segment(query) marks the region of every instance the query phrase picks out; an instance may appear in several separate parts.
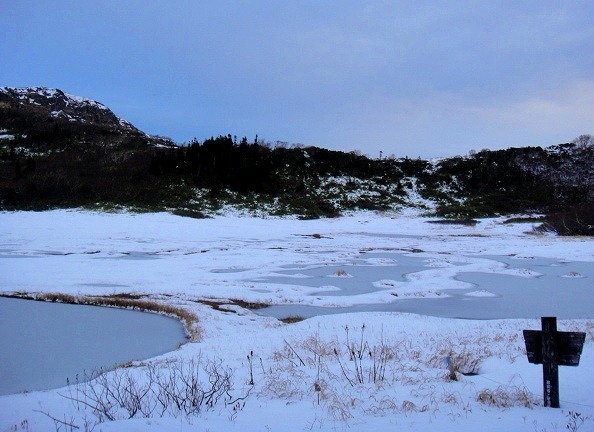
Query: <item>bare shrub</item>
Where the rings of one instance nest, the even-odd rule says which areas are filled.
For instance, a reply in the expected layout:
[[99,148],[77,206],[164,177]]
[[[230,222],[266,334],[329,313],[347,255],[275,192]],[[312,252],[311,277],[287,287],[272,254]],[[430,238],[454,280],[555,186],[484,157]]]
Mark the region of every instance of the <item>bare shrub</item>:
[[579,204],[558,212],[548,215],[545,222],[541,225],[534,229],[538,232],[551,231],[559,235],[568,236],[582,235],[589,236],[594,235],[594,202],[588,202]]
[[224,367],[220,360],[215,361],[211,360],[207,361],[203,364],[200,358],[184,362],[175,362],[170,364],[164,369],[152,370],[150,381],[156,383],[155,395],[161,415],[166,413],[174,417],[180,414],[188,416],[198,414],[204,409],[212,408],[221,401],[231,402],[233,398],[230,393],[232,389],[232,374],[230,369]]
[[143,383],[128,369],[118,369],[110,373],[104,373],[100,370],[86,377],[89,381],[78,382],[73,386],[68,388],[68,393],[61,395],[72,401],[78,410],[90,409],[93,415],[97,418],[97,422],[112,421],[122,418],[133,418],[142,413],[144,417],[150,417],[154,408],[150,393],[150,385]]
[[237,403],[246,399],[249,393],[234,397],[231,393],[233,389],[233,375],[231,370],[223,365],[221,360],[203,360],[199,357],[186,361],[175,360],[159,365],[149,365],[139,369],[135,368],[119,369],[106,373],[99,371],[68,387],[67,392],[60,395],[72,402],[77,411],[84,413],[84,418],[90,414],[95,418],[94,425],[107,421],[136,418],[195,416],[204,410],[211,409],[220,404],[237,409]]
[[361,327],[359,337],[353,341],[350,338],[349,326],[345,327],[346,339],[346,352],[348,355],[348,363],[341,360],[341,353],[338,348],[334,348],[333,352],[340,366],[343,375],[351,385],[369,383],[378,383],[385,380],[386,367],[388,360],[392,359],[396,356],[394,350],[386,344],[382,337],[377,345],[371,346],[366,338],[365,331],[365,323]]

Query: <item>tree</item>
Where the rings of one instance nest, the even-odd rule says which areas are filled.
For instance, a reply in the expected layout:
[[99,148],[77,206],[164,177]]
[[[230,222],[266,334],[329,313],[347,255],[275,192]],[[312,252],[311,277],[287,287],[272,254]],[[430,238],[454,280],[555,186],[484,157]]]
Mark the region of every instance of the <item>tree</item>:
[[592,135],[586,134],[582,134],[573,140],[572,143],[575,144],[580,147],[585,147],[590,145],[594,145],[594,138]]

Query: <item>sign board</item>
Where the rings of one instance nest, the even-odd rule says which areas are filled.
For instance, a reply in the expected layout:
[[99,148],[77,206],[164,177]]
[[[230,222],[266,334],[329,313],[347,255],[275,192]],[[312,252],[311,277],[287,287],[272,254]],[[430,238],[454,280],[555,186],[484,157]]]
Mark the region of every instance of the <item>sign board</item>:
[[[557,336],[555,340],[557,364],[559,366],[578,366],[586,334],[582,332],[557,332]],[[536,330],[523,330],[528,360],[530,363],[539,364],[543,364],[542,345],[542,331]]]
[[559,389],[558,366],[578,366],[585,338],[585,333],[579,332],[558,332],[557,329],[556,317],[541,317],[542,330],[523,330],[526,347],[527,356],[530,363],[539,364],[543,364],[543,383],[544,405],[552,407],[559,407]]

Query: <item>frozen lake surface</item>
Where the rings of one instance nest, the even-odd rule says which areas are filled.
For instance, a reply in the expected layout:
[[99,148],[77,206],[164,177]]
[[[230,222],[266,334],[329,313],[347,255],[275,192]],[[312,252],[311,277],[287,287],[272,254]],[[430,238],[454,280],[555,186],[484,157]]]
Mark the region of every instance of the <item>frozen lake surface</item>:
[[[277,276],[265,279],[267,283],[286,284],[318,288],[312,295],[318,300],[335,296],[353,296],[389,289],[394,297],[392,302],[359,304],[333,307],[299,304],[276,305],[257,311],[262,315],[275,317],[280,319],[295,316],[307,318],[318,315],[354,312],[406,312],[439,317],[473,319],[538,318],[542,316],[556,316],[561,319],[586,319],[594,317],[594,285],[594,262],[573,262],[543,258],[522,259],[513,257],[493,256],[481,257],[482,260],[491,260],[502,268],[497,272],[464,271],[464,263],[447,261],[447,266],[455,270],[454,282],[459,282],[462,287],[446,289],[434,293],[430,297],[398,296],[398,286],[405,286],[408,281],[416,279],[425,272],[445,264],[412,255],[394,254],[368,254],[365,259],[342,265],[307,268],[295,268],[281,272]],[[368,265],[375,262],[382,265]]]
[[186,339],[181,323],[175,319],[151,313],[102,307],[56,303],[0,297],[0,391],[0,395],[35,390],[43,390],[65,386],[68,380],[72,382],[102,368],[106,369],[127,361],[146,359],[175,349]]
[[[533,224],[508,223],[504,218],[483,219],[473,226],[434,224],[413,214],[354,213],[341,218],[300,221],[284,218],[223,215],[208,219],[186,218],[164,213],[143,214],[58,210],[45,212],[0,212],[0,293],[63,294],[75,296],[137,296],[186,310],[199,318],[193,327],[200,337],[179,349],[142,362],[152,366],[127,368],[104,376],[117,378],[118,372],[144,383],[149,371],[171,371],[175,365],[216,364],[233,373],[233,398],[249,395],[239,410],[225,398],[212,408],[188,417],[178,411],[127,420],[130,414],[117,406],[117,421],[98,423],[92,407],[73,406],[66,388],[0,396],[0,431],[51,431],[58,427],[45,412],[79,427],[110,432],[181,430],[288,430],[346,431],[351,430],[455,430],[461,432],[513,430],[519,432],[566,430],[569,410],[589,419],[579,430],[594,430],[594,332],[593,285],[594,238],[566,238],[533,232]],[[542,314],[591,319],[559,319],[559,330],[587,332],[579,368],[560,368],[562,410],[545,409],[542,405],[542,366],[527,363],[522,330],[541,328],[539,319],[484,320],[479,318],[520,316],[537,318]],[[27,334],[11,326],[17,340],[3,345],[0,353],[23,365],[35,356],[42,366],[24,366],[25,371],[0,376],[0,383],[39,367],[41,375],[49,375],[42,364],[50,355],[46,344],[25,352],[25,338],[55,346],[59,354],[74,345],[62,332],[50,337],[43,325]],[[356,374],[348,353],[349,334],[371,349],[387,347],[386,380],[352,385],[348,377]],[[460,375],[452,382],[444,361],[450,353],[469,360],[478,375]],[[102,324],[82,339],[91,345],[89,356],[114,350],[96,341],[113,319],[94,319]],[[320,316],[286,325],[270,317],[275,310],[281,318],[291,314]],[[32,307],[65,308],[58,321],[64,321],[75,306],[29,302]],[[68,325],[79,332],[89,327],[83,312]],[[131,321],[112,329],[119,337],[134,334]],[[360,364],[370,374],[379,357],[366,357]],[[479,399],[479,393],[509,403],[505,408]],[[156,332],[143,325],[141,332],[154,348]],[[261,303],[279,306],[251,311],[242,307]],[[68,364],[87,358],[87,354],[69,353]],[[35,312],[17,312],[18,319],[31,320]],[[80,370],[59,375],[58,386]],[[134,335],[130,342],[116,342],[116,349],[136,342]],[[417,313],[371,312],[375,310],[399,310]],[[463,317],[476,319],[447,319],[427,315]],[[254,385],[248,387],[253,359]],[[97,363],[82,367],[93,371]],[[312,383],[322,383],[319,393]],[[301,355],[305,364],[294,362]],[[93,313],[101,308],[83,308]]]

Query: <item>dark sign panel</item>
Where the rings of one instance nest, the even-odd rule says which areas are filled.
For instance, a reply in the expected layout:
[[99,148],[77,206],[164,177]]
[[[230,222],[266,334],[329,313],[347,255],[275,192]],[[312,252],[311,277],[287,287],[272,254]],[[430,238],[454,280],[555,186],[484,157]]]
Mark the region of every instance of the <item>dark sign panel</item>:
[[543,382],[544,406],[559,407],[559,391],[558,366],[578,366],[585,338],[585,333],[579,332],[558,332],[557,329],[556,317],[541,317],[542,330],[523,330],[526,347],[527,356],[530,363],[539,364],[543,364]]
[[[562,366],[578,366],[586,334],[582,332],[557,332],[555,340],[557,365]],[[528,359],[529,363],[539,364],[543,364],[542,347],[542,331],[538,330],[523,330]]]

